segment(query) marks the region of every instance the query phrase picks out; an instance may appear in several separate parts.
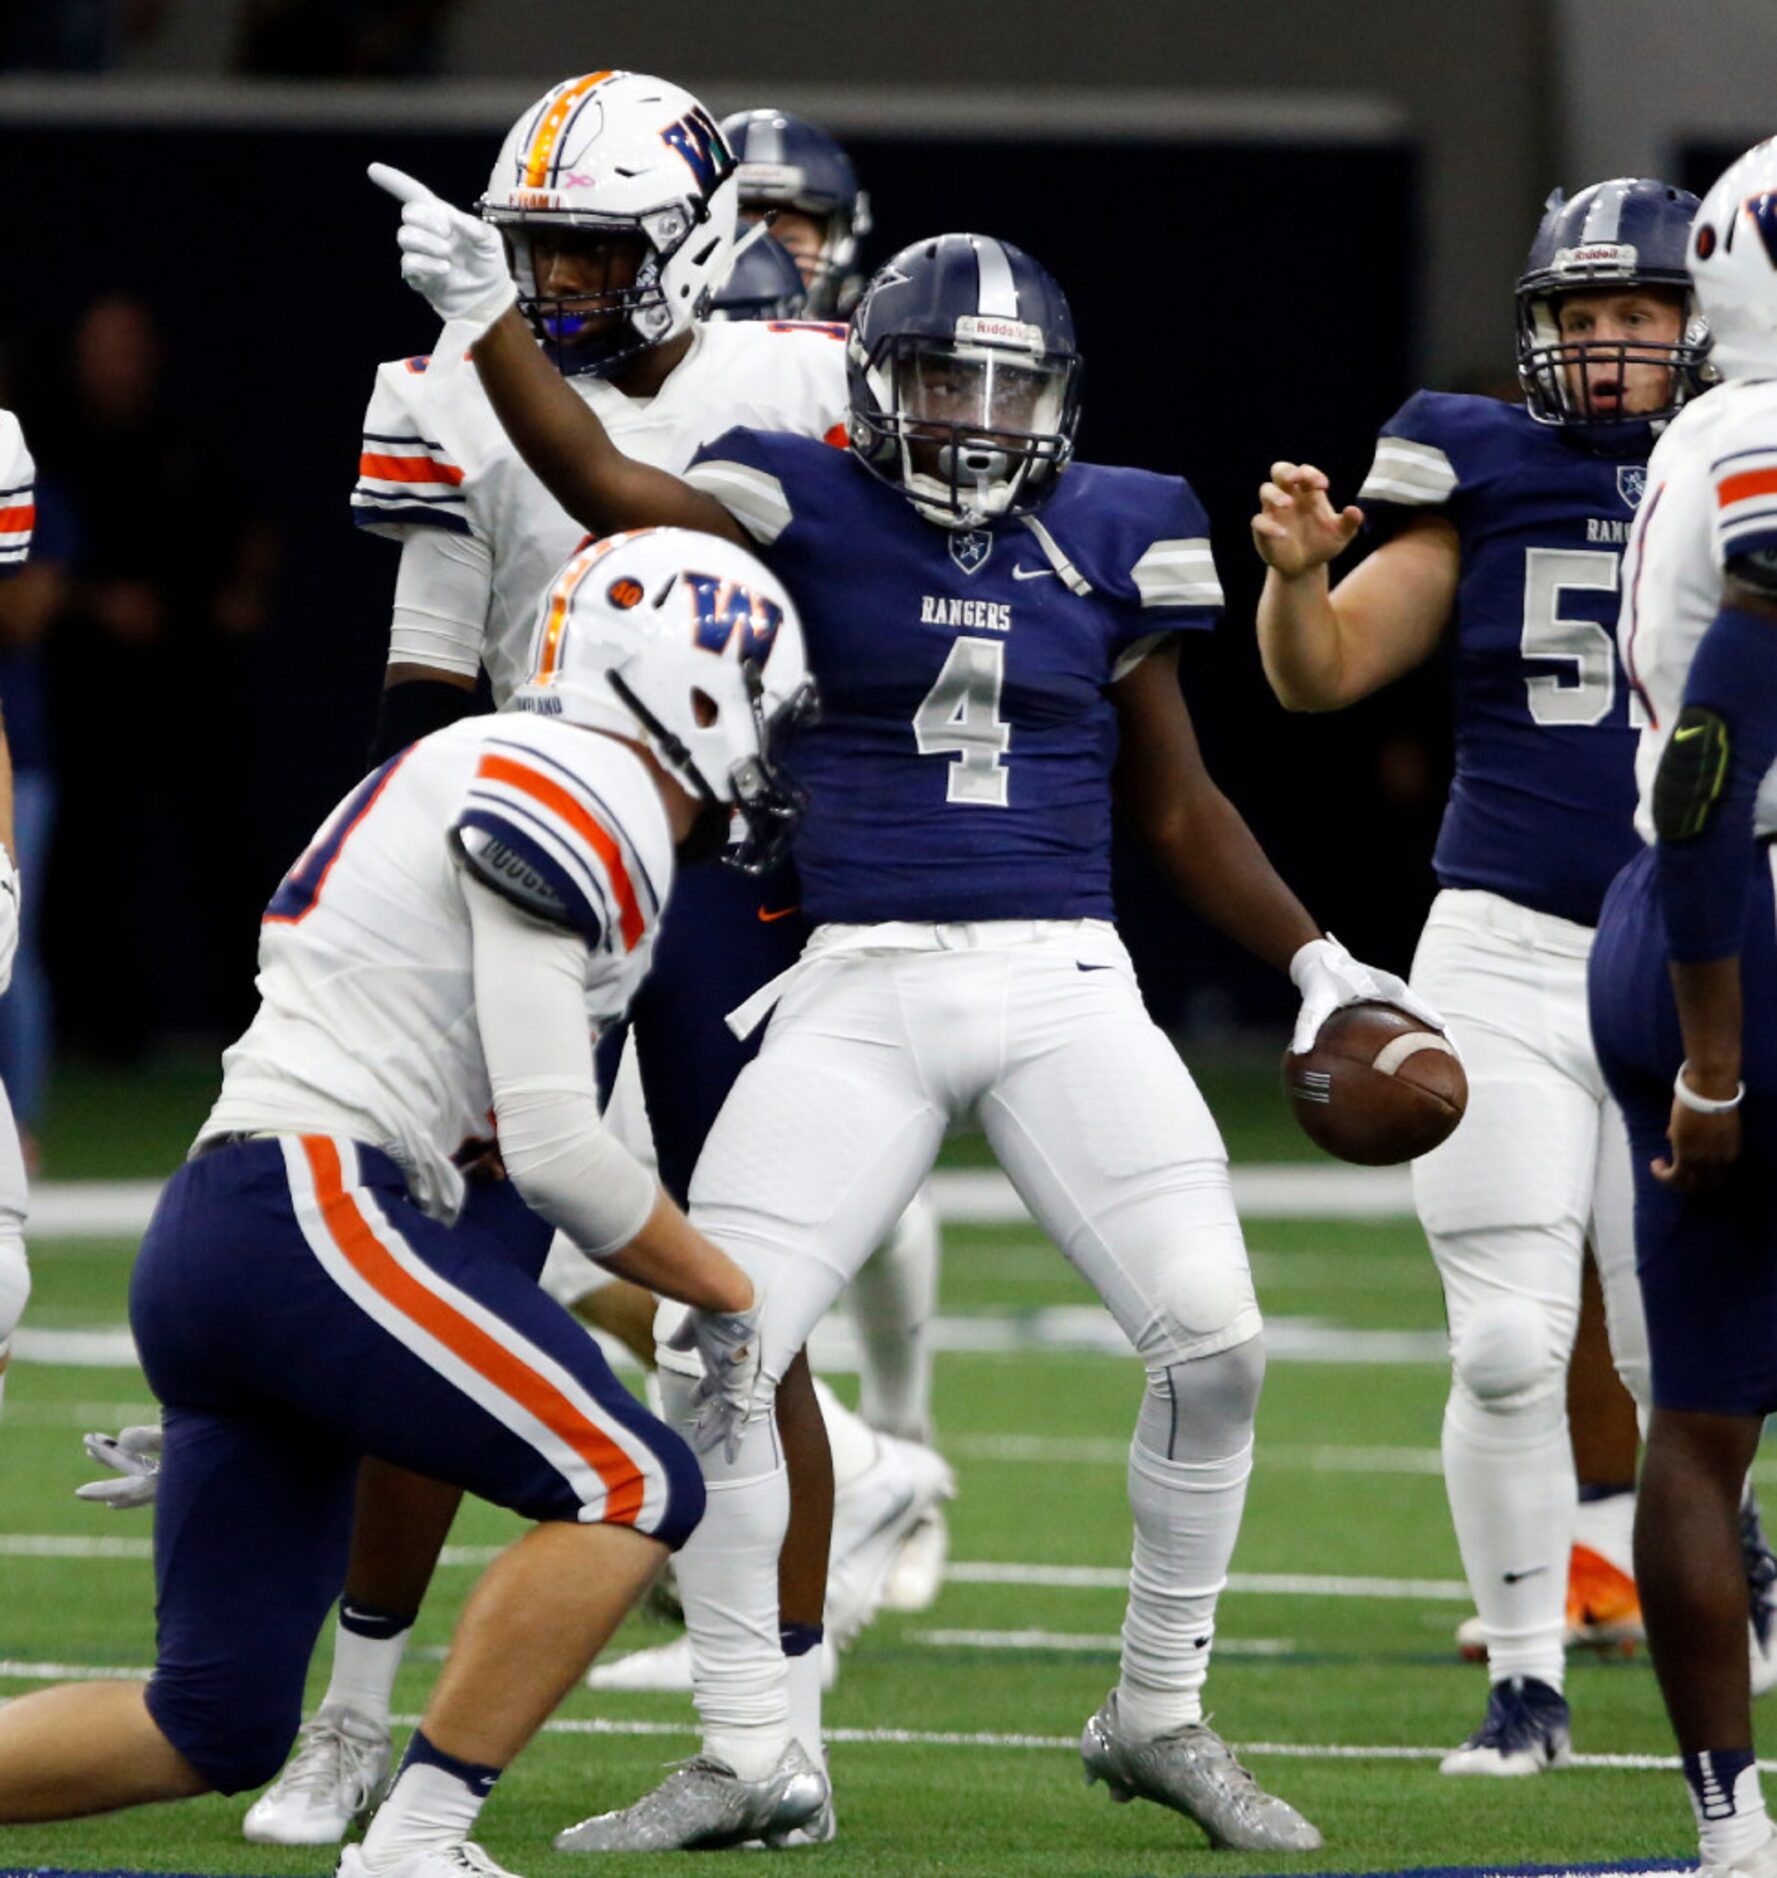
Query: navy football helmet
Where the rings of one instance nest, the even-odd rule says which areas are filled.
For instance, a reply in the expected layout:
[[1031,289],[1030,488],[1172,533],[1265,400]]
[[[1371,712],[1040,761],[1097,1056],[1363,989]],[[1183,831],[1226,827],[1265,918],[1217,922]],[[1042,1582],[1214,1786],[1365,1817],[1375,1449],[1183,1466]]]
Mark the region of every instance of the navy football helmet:
[[[1710,337],[1694,296],[1686,264],[1689,229],[1698,205],[1694,195],[1655,179],[1618,178],[1592,185],[1567,200],[1559,189],[1551,195],[1516,291],[1518,373],[1530,415],[1541,423],[1564,426],[1603,444],[1625,428],[1666,420],[1714,379],[1706,363]],[[1679,341],[1672,345],[1563,339],[1558,304],[1566,294],[1657,286],[1683,293],[1684,325]],[[1671,371],[1669,400],[1658,410],[1630,413],[1615,400],[1609,410],[1594,404],[1585,367],[1598,365],[1601,356],[1616,366],[1615,382],[1620,385],[1629,365],[1666,364]]]
[[948,528],[971,528],[993,518],[1030,513],[1051,495],[1075,448],[1081,366],[1067,300],[1048,272],[1011,243],[960,232],[931,238],[906,247],[875,273],[852,319],[847,339],[850,447],[870,471],[905,495],[924,517]]
[[727,279],[715,292],[707,317],[713,320],[746,321],[796,321],[805,317],[808,292],[797,264],[787,250],[760,225],[740,240]]
[[809,216],[823,227],[821,244],[808,277],[807,317],[819,320],[842,319],[856,302],[862,285],[858,259],[861,242],[872,226],[869,200],[845,151],[826,131],[771,107],[737,112],[722,120],[721,130],[738,163],[739,197],[743,217],[790,209]]

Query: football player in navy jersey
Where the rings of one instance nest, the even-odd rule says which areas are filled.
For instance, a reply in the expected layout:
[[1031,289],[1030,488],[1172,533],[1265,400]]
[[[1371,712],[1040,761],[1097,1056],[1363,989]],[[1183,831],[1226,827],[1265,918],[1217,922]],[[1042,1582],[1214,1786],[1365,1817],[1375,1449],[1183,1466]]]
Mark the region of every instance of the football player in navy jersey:
[[[1704,383],[1704,343],[1684,267],[1684,244],[1695,198],[1652,179],[1617,179],[1550,202],[1517,290],[1521,407],[1482,397],[1417,393],[1384,428],[1358,507],[1332,508],[1326,477],[1310,465],[1275,464],[1252,533],[1269,570],[1258,616],[1261,653],[1275,694],[1291,710],[1341,709],[1415,667],[1454,631],[1457,768],[1434,860],[1440,889],[1414,961],[1413,984],[1447,1012],[1464,1053],[1471,1095],[1463,1127],[1413,1167],[1415,1198],[1444,1286],[1454,1368],[1443,1433],[1446,1484],[1464,1565],[1486,1635],[1492,1691],[1483,1725],[1442,1763],[1445,1773],[1524,1774],[1565,1763],[1570,1753],[1562,1636],[1577,1496],[1564,1393],[1588,1235],[1600,1270],[1617,1369],[1639,1404],[1648,1403],[1646,1344],[1634,1273],[1627,1154],[1590,1039],[1585,1004],[1585,963],[1606,885],[1632,849],[1634,707],[1613,655],[1621,553],[1642,497],[1653,434]],[[1326,569],[1367,520],[1380,545],[1334,589]]]
[[[1218,1131],[1178,1056],[1145,1013],[1113,921],[1109,856],[1113,798],[1152,844],[1184,898],[1302,988],[1299,1046],[1338,1005],[1380,995],[1437,1019],[1397,978],[1365,968],[1317,929],[1204,770],[1179,685],[1176,634],[1212,625],[1221,600],[1202,509],[1181,479],[1073,462],[1079,366],[1066,300],[1040,266],[987,237],[951,234],[907,247],[875,275],[848,334],[850,453],[739,428],[706,448],[683,479],[626,458],[540,359],[515,315],[481,316],[465,334],[490,397],[526,458],[582,524],[599,533],[668,518],[761,547],[808,619],[825,716],[798,738],[796,763],[810,800],[796,855],[813,936],[799,964],[734,1015],[738,1027],[771,1025],[713,1129],[692,1184],[694,1216],[756,1263],[768,1291],[764,1373],[778,1376],[929,1168],[950,1120],[973,1110],[1027,1204],[1113,1312],[1148,1370],[1128,1467],[1135,1540],[1122,1676],[1081,1739],[1088,1776],[1196,1818],[1219,1844],[1256,1849],[1312,1849],[1320,1836],[1291,1806],[1262,1792],[1204,1720],[1200,1703],[1216,1609],[1244,1503],[1263,1360],[1260,1321]],[[704,1843],[779,1762],[789,1736],[775,1633],[774,1567],[787,1501],[767,1413],[747,1420],[711,1475],[714,1531],[680,1574],[697,1663],[704,1753],[635,1805],[561,1834],[563,1850],[644,1850]],[[404,273],[419,290],[478,306],[496,263],[470,218],[415,193],[403,213]],[[662,1349],[670,1413],[689,1413],[689,1383]],[[722,630],[746,636],[763,623],[735,605],[718,609]]]
[[823,129],[774,108],[764,107],[732,113],[719,126],[736,159],[740,212],[746,222],[767,221],[773,237],[794,259],[807,292],[805,318],[837,321],[849,315],[861,292],[860,247],[872,224],[870,203],[846,151]]

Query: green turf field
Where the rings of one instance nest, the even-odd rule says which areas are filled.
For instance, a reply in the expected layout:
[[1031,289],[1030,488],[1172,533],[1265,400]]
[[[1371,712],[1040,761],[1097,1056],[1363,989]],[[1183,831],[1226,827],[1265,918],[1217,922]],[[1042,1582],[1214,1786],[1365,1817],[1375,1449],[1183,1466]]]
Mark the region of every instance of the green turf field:
[[[939,1358],[936,1409],[962,1488],[952,1513],[953,1556],[970,1569],[927,1614],[883,1617],[849,1653],[828,1706],[841,1833],[835,1846],[786,1855],[828,1871],[864,1874],[1042,1874],[1052,1878],[1192,1872],[1377,1871],[1417,1866],[1632,1859],[1684,1853],[1695,1841],[1675,1772],[1589,1766],[1529,1781],[1445,1781],[1431,1758],[1474,1726],[1484,1700],[1483,1674],[1456,1662],[1451,1632],[1468,1607],[1446,1589],[1460,1575],[1435,1461],[1444,1380],[1436,1362],[1274,1361],[1260,1417],[1258,1462],[1208,1694],[1218,1728],[1243,1745],[1258,1776],[1317,1820],[1328,1846],[1314,1857],[1209,1853],[1195,1827],[1149,1804],[1119,1807],[1084,1787],[1071,1741],[1113,1680],[1121,1595],[1113,1584],[1008,1585],[992,1566],[1121,1567],[1129,1547],[1121,1458],[1141,1386],[1134,1361],[1029,1345]],[[0,1431],[6,1493],[0,1503],[0,1694],[19,1695],[59,1664],[140,1671],[152,1656],[147,1519],[81,1506],[70,1491],[86,1474],[78,1433],[148,1414],[143,1379],[131,1369],[16,1366]],[[495,1857],[524,1872],[572,1869],[548,1844],[562,1824],[634,1798],[695,1745],[682,1698],[578,1694],[500,1785],[477,1834]],[[1263,1299],[1273,1317],[1350,1330],[1434,1332],[1442,1324],[1437,1289],[1415,1229],[1404,1223],[1253,1222],[1248,1230]],[[0,1868],[117,1868],[208,1873],[328,1873],[332,1855],[249,1848],[237,1833],[245,1797],[64,1826],[0,1831]],[[48,1171],[63,1178],[165,1172],[208,1098],[208,1075],[196,1069],[118,1088],[93,1076],[66,1081],[44,1132]],[[1090,1299],[1029,1225],[949,1231],[942,1306],[947,1317],[1018,1316]],[[1671,1742],[1645,1665],[1583,1662],[1569,1672],[1577,1750],[1584,1755],[1664,1755]],[[114,1241],[59,1241],[39,1248],[30,1324],[69,1329],[121,1324],[130,1245]],[[1263,1063],[1204,1077],[1239,1155],[1275,1160],[1299,1153]],[[405,1714],[419,1711],[473,1567],[453,1563],[442,1572],[396,1698]],[[513,1530],[505,1516],[470,1506],[452,1538],[472,1549]],[[1359,1596],[1279,1587],[1275,1579],[1363,1579]],[[668,1631],[634,1619],[617,1649],[665,1640]],[[687,1863],[659,1857],[629,1864],[667,1878]]]

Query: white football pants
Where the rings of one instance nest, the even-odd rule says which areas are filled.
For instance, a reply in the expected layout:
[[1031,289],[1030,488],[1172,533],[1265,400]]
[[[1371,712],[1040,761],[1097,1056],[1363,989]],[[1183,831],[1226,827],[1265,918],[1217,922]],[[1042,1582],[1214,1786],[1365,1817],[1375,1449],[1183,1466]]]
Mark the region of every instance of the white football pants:
[[[735,1464],[705,1456],[711,1511],[678,1562],[706,1731],[728,1748],[736,1727],[763,1727],[781,1712],[773,1690],[776,1512],[742,1515],[781,1492],[768,1391],[927,1176],[950,1122],[973,1111],[1026,1206],[1104,1302],[1174,1406],[1142,1424],[1159,1430],[1137,1501],[1139,1567],[1173,1616],[1135,1629],[1144,1637],[1189,1607],[1204,1655],[1243,1500],[1259,1363],[1210,1390],[1237,1401],[1232,1417],[1192,1403],[1192,1378],[1218,1374],[1205,1360],[1254,1342],[1261,1326],[1219,1133],[1186,1068],[1143,1008],[1124,946],[1106,922],[1074,921],[820,928],[787,980],[760,1055],[741,1075],[711,1134],[692,1184],[692,1219],[759,1279],[766,1301],[762,1330],[766,1381]],[[1189,1515],[1154,1505],[1161,1494],[1191,1503]],[[1156,1562],[1184,1545],[1190,1556]]]
[[1638,1405],[1649,1402],[1646,1334],[1634,1263],[1631,1167],[1622,1119],[1606,1092],[1589,1031],[1585,988],[1591,930],[1481,891],[1447,890],[1435,902],[1414,959],[1412,986],[1445,1014],[1463,1058],[1470,1090],[1466,1117],[1447,1143],[1412,1164],[1415,1203],[1443,1281],[1454,1373],[1443,1433],[1447,1489],[1466,1573],[1488,1635],[1491,1676],[1529,1675],[1560,1687],[1566,1580],[1576,1493],[1566,1414],[1566,1372],[1577,1326],[1583,1258],[1590,1237],[1601,1279],[1613,1360]]

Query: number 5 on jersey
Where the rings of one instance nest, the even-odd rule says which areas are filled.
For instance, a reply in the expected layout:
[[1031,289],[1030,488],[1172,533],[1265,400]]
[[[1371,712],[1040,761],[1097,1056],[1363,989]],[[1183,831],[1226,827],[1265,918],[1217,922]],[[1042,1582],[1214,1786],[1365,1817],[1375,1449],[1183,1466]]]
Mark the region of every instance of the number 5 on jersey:
[[912,719],[919,754],[952,756],[947,785],[947,801],[1007,807],[1009,774],[1003,760],[1011,742],[1011,728],[999,714],[1004,680],[1004,641],[964,636],[954,642],[938,677]]

